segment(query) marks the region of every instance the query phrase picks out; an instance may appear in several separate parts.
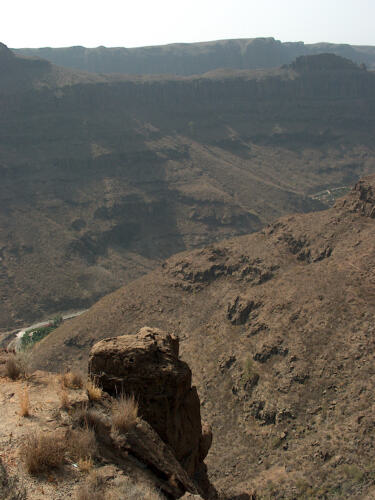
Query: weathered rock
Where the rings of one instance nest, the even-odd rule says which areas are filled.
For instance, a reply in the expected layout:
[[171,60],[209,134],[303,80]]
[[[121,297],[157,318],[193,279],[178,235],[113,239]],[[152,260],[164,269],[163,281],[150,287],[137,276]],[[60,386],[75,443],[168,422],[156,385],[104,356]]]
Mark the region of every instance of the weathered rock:
[[263,344],[260,350],[254,354],[253,359],[261,363],[265,363],[272,357],[277,355],[282,356],[286,356],[289,352],[288,348],[283,346],[283,339],[277,338],[274,345]]
[[181,465],[176,459],[170,447],[163,442],[158,435],[149,424],[141,420],[133,430],[126,436],[119,434],[111,434],[111,448],[116,450],[117,455],[126,459],[127,455],[133,457],[146,466],[153,474],[156,482],[155,485],[164,493],[175,498],[181,497],[186,491],[196,495],[200,491]]
[[227,317],[230,322],[234,325],[240,325],[245,324],[248,319],[251,312],[259,306],[259,304],[254,303],[254,301],[244,298],[238,296],[228,304],[227,311]]
[[208,429],[202,434],[199,398],[195,387],[191,387],[191,371],[187,364],[178,358],[179,342],[175,336],[152,328],[142,328],[138,334],[105,339],[96,344],[91,350],[89,362],[89,373],[108,393],[114,396],[122,393],[134,394],[138,401],[140,416],[154,428],[164,442],[172,448],[176,457],[192,478],[207,454],[212,438]]
[[367,177],[360,180],[345,198],[339,200],[336,204],[337,208],[343,207],[348,209],[353,212],[357,212],[363,215],[371,218],[375,218],[375,201],[374,182],[373,177]]

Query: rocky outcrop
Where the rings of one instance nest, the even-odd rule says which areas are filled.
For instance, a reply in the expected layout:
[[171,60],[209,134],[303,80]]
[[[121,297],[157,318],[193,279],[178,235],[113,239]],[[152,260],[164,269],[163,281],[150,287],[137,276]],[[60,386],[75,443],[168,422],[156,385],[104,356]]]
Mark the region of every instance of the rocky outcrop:
[[260,304],[256,303],[252,300],[238,296],[229,303],[227,309],[227,319],[234,325],[241,325],[245,324],[249,317],[252,311],[260,306]]
[[210,429],[206,426],[202,429],[199,398],[195,387],[191,385],[191,371],[188,365],[179,359],[179,341],[174,335],[147,327],[140,330],[138,334],[105,339],[96,344],[91,350],[89,362],[89,373],[106,392],[113,396],[123,393],[135,395],[139,403],[139,415],[152,426],[164,442],[170,446],[176,457],[191,477],[198,473],[211,445],[212,438]]
[[170,261],[163,263],[163,269],[165,273],[170,275],[174,281],[176,287],[181,288],[186,291],[196,291],[208,286],[215,281],[230,276],[243,280],[252,285],[259,285],[273,278],[275,271],[277,271],[277,266],[269,266],[263,262],[261,258],[253,259],[243,256],[236,260],[228,261],[228,248],[218,251],[213,245],[207,248],[198,250],[189,258],[181,259],[180,256],[170,259]]
[[[155,487],[169,498],[179,498],[186,492],[194,495],[202,492],[195,482],[178,461],[170,447],[163,442],[160,437],[148,423],[140,419],[132,430],[125,434],[112,431],[110,413],[112,399],[108,397],[99,402],[93,403],[86,416],[86,425],[94,428],[100,452],[104,455],[112,455],[116,464],[126,468],[128,473],[138,474],[142,468],[145,472],[143,480],[147,478],[153,482]],[[95,416],[89,418],[90,412]]]
[[33,80],[41,78],[51,67],[50,61],[34,58],[25,58],[21,56],[17,56],[5,45],[0,42],[0,72],[1,76],[0,81],[0,94],[13,93],[19,91],[31,90],[33,87]]
[[3,63],[4,61],[8,61],[15,57],[13,53],[5,44],[1,43],[0,44],[0,63]]
[[375,202],[374,181],[374,177],[372,176],[361,179],[346,197],[339,200],[336,204],[336,208],[343,208],[371,218],[375,218]]

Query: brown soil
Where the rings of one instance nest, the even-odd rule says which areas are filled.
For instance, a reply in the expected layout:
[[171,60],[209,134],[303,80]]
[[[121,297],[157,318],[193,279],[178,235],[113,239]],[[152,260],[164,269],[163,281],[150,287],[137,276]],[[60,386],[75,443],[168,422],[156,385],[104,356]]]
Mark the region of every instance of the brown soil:
[[[73,466],[73,462],[67,463],[63,470],[53,470],[43,474],[43,478],[30,476],[25,470],[20,453],[20,449],[26,437],[34,432],[42,431],[44,433],[53,432],[57,435],[66,429],[67,421],[59,418],[60,410],[59,384],[55,376],[39,372],[30,381],[12,381],[6,378],[0,378],[0,400],[1,408],[0,431],[0,457],[9,474],[13,476],[17,476],[26,488],[29,500],[38,500],[48,498],[52,500],[74,498],[73,494],[78,482],[84,481],[86,475],[77,468]],[[30,417],[21,417],[19,399],[26,386],[28,390],[30,403]],[[70,398],[77,400],[77,394],[70,391]],[[81,393],[78,399],[82,399]]]
[[[18,482],[11,487],[12,498],[35,500],[47,499],[54,500],[72,499],[77,500],[114,500],[120,498],[145,498],[152,500],[179,498],[187,491],[198,494],[200,489],[177,460],[173,452],[147,423],[139,417],[134,421],[132,429],[125,432],[112,431],[110,418],[113,400],[103,393],[100,400],[88,401],[86,390],[65,388],[66,405],[62,406],[62,386],[58,376],[46,372],[36,371],[25,380],[13,381],[0,372],[0,400],[1,408],[0,433],[0,461],[8,476]],[[26,389],[29,400],[29,416],[20,416],[20,397]],[[0,468],[0,498],[4,499],[4,469]],[[79,496],[79,491],[85,487],[87,491],[86,496]],[[16,496],[20,490],[26,490],[26,496]],[[1,352],[1,362],[7,354]],[[42,438],[45,444],[41,445]],[[210,498],[202,493],[205,498]]]

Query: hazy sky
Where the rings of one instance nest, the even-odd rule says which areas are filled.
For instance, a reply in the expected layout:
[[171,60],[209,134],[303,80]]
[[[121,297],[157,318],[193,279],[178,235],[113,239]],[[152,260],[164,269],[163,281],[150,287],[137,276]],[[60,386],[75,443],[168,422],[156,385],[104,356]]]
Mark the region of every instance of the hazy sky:
[[99,45],[128,47],[179,42],[190,42],[234,38],[249,38],[263,36],[272,36],[283,41],[304,41],[309,43],[322,41],[342,43],[375,45],[375,0],[184,0],[63,0],[59,1],[45,0],[4,0],[1,7],[0,30],[0,41],[13,48],[23,47],[60,46],[83,45],[91,48]]

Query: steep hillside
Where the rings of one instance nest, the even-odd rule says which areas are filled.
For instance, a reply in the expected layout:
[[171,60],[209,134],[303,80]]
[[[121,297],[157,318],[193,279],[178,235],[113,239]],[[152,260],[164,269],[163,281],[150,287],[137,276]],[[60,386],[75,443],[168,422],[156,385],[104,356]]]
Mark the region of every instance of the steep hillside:
[[[143,328],[139,333],[98,343],[92,350],[88,379],[76,372],[67,372],[60,376],[41,371],[29,372],[23,358],[0,349],[0,395],[1,409],[0,432],[0,500],[121,500],[174,500],[179,498],[201,500],[236,500],[227,496],[219,496],[207,477],[207,469],[204,462],[212,442],[212,432],[208,423],[201,421],[200,403],[189,366],[179,359],[179,340],[174,336],[156,329]],[[100,370],[101,380],[107,379],[106,393],[97,384],[96,368],[106,366],[105,372]],[[127,383],[127,394],[109,390],[114,378],[117,384]],[[161,386],[164,398],[160,398]]]
[[266,498],[273,492],[273,498],[373,498],[375,479],[373,462],[374,446],[374,379],[375,249],[375,175],[359,182],[347,196],[337,201],[335,207],[322,212],[281,218],[258,233],[221,242],[203,249],[174,256],[153,272],[104,298],[82,316],[61,327],[35,347],[34,365],[61,371],[66,365],[85,366],[89,349],[97,339],[136,332],[140,326],[148,325],[176,332],[181,340],[182,358],[191,365],[202,404],[203,417],[212,423],[215,438],[208,460],[208,468],[215,483],[224,486],[233,485],[244,491],[255,489]]
[[0,314],[0,328],[6,329],[64,311],[86,307],[103,295],[151,270],[162,260],[177,252],[207,245],[212,242],[257,230],[280,215],[324,208],[311,195],[322,189],[347,186],[364,174],[375,172],[374,136],[375,75],[346,60],[330,55],[301,58],[291,67],[270,71],[216,72],[200,77],[131,77],[90,75],[58,68],[44,61],[16,57],[3,45],[0,56]]
[[352,46],[348,44],[333,44],[329,43],[307,44],[300,42],[291,42],[283,43],[273,38],[257,38],[253,39],[238,39],[186,44],[182,43],[158,46],[131,48],[107,48],[102,46],[95,48],[87,48],[79,46],[63,48],[31,48],[15,49],[16,53],[28,56],[35,56],[46,59],[58,65],[86,71],[103,73],[158,74],[164,73],[182,75],[202,74],[220,68],[245,69],[259,69],[272,68],[291,63],[297,56],[330,53],[350,59],[358,63],[364,63],[371,67],[375,67],[375,47],[367,46]]

